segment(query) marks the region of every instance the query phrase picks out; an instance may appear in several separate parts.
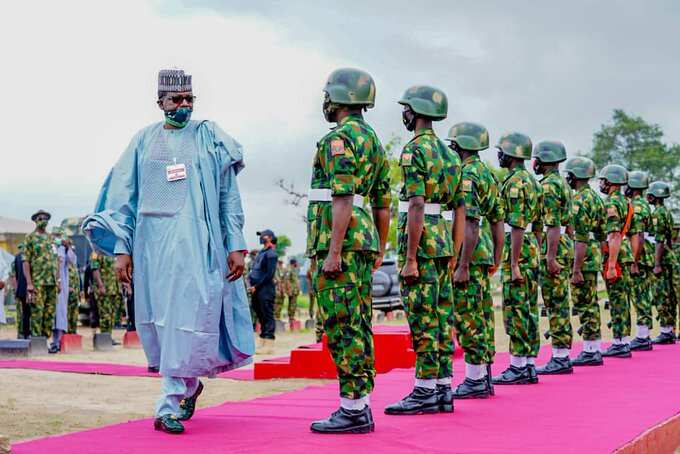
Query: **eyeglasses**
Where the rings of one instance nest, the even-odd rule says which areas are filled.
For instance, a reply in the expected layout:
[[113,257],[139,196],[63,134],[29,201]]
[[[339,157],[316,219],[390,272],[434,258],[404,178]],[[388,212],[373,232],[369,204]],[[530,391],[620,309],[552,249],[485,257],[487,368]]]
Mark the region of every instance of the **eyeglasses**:
[[165,99],[169,99],[175,104],[180,104],[185,100],[188,104],[193,104],[196,98],[196,96],[192,95],[172,95],[174,96],[169,96]]

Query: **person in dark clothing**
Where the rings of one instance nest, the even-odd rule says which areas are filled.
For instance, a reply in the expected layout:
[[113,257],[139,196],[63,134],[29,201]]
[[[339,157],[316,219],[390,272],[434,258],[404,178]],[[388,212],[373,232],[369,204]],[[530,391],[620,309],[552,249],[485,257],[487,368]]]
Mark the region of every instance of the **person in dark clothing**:
[[17,312],[17,318],[18,338],[22,339],[26,339],[30,337],[30,324],[31,308],[26,299],[27,293],[27,284],[23,270],[23,244],[19,244],[19,253],[15,256],[14,265],[13,276],[15,280],[14,283]]
[[278,257],[275,249],[276,237],[271,230],[264,230],[257,233],[264,248],[258,252],[248,277],[250,285],[249,290],[251,294],[254,308],[261,327],[260,340],[257,350],[257,354],[273,354],[273,345],[275,337],[275,323],[273,311],[275,296],[275,287],[274,278]]

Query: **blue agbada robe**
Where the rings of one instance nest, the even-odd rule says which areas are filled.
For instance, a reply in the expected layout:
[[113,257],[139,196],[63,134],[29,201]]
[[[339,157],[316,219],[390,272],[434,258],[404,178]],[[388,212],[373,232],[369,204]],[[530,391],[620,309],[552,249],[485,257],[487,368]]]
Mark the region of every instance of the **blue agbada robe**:
[[[243,166],[241,146],[212,122],[192,121],[182,129],[164,129],[162,122],[146,127],[136,135],[105,181],[93,214],[85,219],[83,228],[96,249],[106,254],[132,254],[136,327],[149,364],[159,366],[161,375],[179,377],[209,376],[250,363],[254,350],[252,323],[243,281],[226,281],[228,252],[248,249],[242,233],[244,218],[236,177]],[[167,182],[166,167],[175,164],[185,164],[188,176],[184,180]]]

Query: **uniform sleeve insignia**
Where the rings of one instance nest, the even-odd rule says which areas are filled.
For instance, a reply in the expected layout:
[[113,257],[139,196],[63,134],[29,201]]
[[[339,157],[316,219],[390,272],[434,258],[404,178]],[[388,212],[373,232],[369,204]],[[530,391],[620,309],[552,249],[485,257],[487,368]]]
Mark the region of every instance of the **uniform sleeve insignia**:
[[404,166],[408,166],[412,165],[412,154],[410,153],[403,153],[401,156],[401,165]]
[[344,155],[345,151],[344,141],[341,139],[336,139],[332,140],[330,145],[331,151],[331,155],[334,156]]
[[518,198],[519,196],[519,189],[516,187],[511,187],[509,191],[509,197],[512,198]]
[[463,180],[462,188],[464,192],[468,192],[472,191],[472,181],[470,180],[464,179],[466,180]]
[[653,225],[656,226],[657,224],[657,218],[652,218]]
[[640,213],[641,209],[641,207],[636,205],[634,208],[634,213]]
[[618,215],[618,214],[615,207],[610,207],[607,209],[607,213],[608,217],[614,217]]

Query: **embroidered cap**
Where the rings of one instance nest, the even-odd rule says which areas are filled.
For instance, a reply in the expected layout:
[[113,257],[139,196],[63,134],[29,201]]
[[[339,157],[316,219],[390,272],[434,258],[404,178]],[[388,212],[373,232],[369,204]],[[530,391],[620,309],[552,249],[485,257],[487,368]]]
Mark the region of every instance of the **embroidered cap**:
[[185,92],[192,91],[192,76],[179,69],[164,69],[159,71],[158,78],[158,92]]

